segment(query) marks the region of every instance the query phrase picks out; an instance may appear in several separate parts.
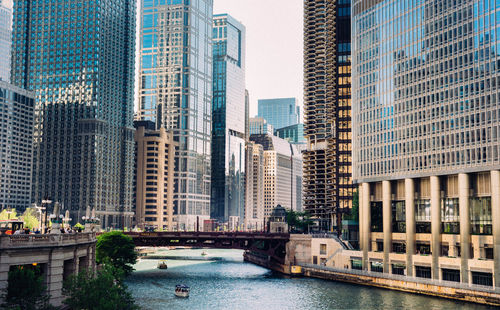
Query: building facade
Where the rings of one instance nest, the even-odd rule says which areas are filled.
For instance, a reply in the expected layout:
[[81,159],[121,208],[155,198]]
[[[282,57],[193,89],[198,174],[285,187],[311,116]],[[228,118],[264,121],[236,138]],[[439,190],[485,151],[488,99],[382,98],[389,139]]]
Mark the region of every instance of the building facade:
[[275,135],[290,142],[291,143],[305,143],[304,132],[304,125],[302,124],[296,124],[294,125],[293,125],[278,129],[275,130]]
[[214,15],[213,24],[213,87],[212,120],[211,207],[211,218],[226,222],[232,217],[232,222],[243,223],[245,208],[245,169],[246,118],[247,112],[245,82],[245,27],[228,14]]
[[104,227],[129,227],[133,216],[132,207],[134,146],[133,135],[133,107],[136,0],[89,1],[69,0],[64,2],[14,1],[12,64],[11,82],[17,86],[35,92],[35,103],[32,202],[39,203],[45,198],[61,203],[70,213],[75,222],[85,214],[83,210],[90,207],[95,209]]
[[11,53],[12,33],[12,10],[5,0],[0,0],[0,56],[0,80],[10,82]]
[[136,129],[135,136],[135,172],[134,187],[135,209],[135,225],[142,229],[147,228],[151,228],[170,231],[175,231],[177,227],[174,222],[174,209],[173,205],[174,189],[174,180],[175,154],[177,143],[173,141],[173,134],[162,128],[155,130],[155,123],[148,121],[133,122]]
[[245,230],[264,230],[264,151],[262,145],[251,142],[248,142],[246,149],[247,153],[246,164],[247,165],[246,172],[246,190],[245,213],[245,217],[244,221],[245,225]]
[[369,270],[425,278],[500,287],[500,124],[499,91],[500,72],[498,66],[500,40],[492,34],[498,30],[498,7],[486,1],[463,0],[414,2],[392,1],[353,1],[353,90],[353,115],[354,179],[360,186],[360,222],[362,257],[362,268]]
[[210,217],[210,196],[211,170],[210,166],[211,142],[212,66],[212,44],[213,0],[186,1],[176,0],[163,1],[143,0],[141,11],[140,39],[139,98],[138,119],[156,122],[158,128],[163,128],[173,132],[174,139],[179,145],[176,155],[174,194],[174,208],[180,229],[194,229],[198,219],[202,222]]
[[270,124],[263,118],[261,117],[256,117],[254,118],[250,118],[249,121],[249,135],[260,135],[265,134],[274,135],[274,127]]
[[275,136],[265,135],[251,135],[250,140],[255,143],[262,145],[264,152],[264,216],[267,220],[271,214],[273,209],[278,205],[290,210],[302,211],[302,159],[301,155],[293,145],[286,141]]
[[304,5],[304,127],[304,134],[307,141],[307,150],[303,153],[304,167],[304,206],[318,222],[320,229],[330,231],[335,226],[340,226],[342,213],[346,213],[351,208],[353,195],[351,153],[351,61],[350,0],[305,0]]
[[31,202],[31,187],[33,140],[34,102],[34,97],[33,93],[27,91],[16,87],[3,81],[0,81],[0,165],[0,209],[11,208],[22,211],[29,207]]
[[296,124],[300,122],[300,107],[296,103],[296,98],[277,98],[275,99],[262,99],[258,100],[258,116],[263,118],[276,129],[285,127]]

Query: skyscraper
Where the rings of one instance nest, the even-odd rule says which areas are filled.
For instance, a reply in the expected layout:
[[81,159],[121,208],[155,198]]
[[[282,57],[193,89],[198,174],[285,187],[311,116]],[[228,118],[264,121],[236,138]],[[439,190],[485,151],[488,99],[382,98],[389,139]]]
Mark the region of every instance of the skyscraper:
[[130,226],[132,217],[132,193],[134,144],[133,133],[133,110],[135,23],[136,0],[87,1],[67,0],[63,1],[14,1],[14,19],[11,81],[14,85],[33,91],[36,99],[35,114],[33,177],[33,188],[32,201],[39,204],[45,196],[61,203],[64,209],[68,209],[74,222],[78,221],[88,207],[96,209],[96,214],[101,218],[103,226],[112,227]]
[[0,65],[0,80],[10,82],[11,53],[12,31],[12,11],[10,7],[5,0],[0,0]]
[[158,126],[173,132],[174,139],[179,145],[176,155],[174,194],[174,208],[180,229],[194,229],[198,218],[201,223],[210,216],[210,166],[211,144],[212,64],[212,27],[213,19],[212,12],[213,0],[190,1],[174,0],[163,1],[143,0],[142,4],[140,34],[140,85],[138,119],[155,121]]
[[247,149],[246,164],[247,168],[246,173],[246,190],[245,213],[245,217],[244,221],[246,230],[264,230],[264,151],[262,145],[251,142],[247,142]]
[[352,206],[351,147],[351,93],[350,70],[351,66],[350,49],[350,1],[344,0],[304,0],[305,15],[304,26],[304,132],[307,143],[307,151],[303,153],[304,167],[304,206],[319,223],[320,229],[331,230],[335,226],[340,226],[341,218],[340,213],[347,211]]
[[296,104],[296,98],[277,98],[275,99],[262,99],[258,100],[258,116],[263,118],[276,129],[282,128],[287,126],[294,125],[300,122],[300,108]]
[[245,156],[247,103],[245,85],[245,27],[232,17],[226,14],[214,16],[213,25],[213,91],[212,114],[212,160],[211,217],[226,222],[231,217],[237,218],[243,224],[245,205]]
[[[353,106],[353,178],[360,186],[360,225],[363,268],[389,273],[432,279],[439,283],[443,280],[498,287],[500,283],[500,97],[499,91],[500,71],[498,66],[500,37],[492,35],[498,25],[493,16],[499,17],[498,6],[488,1],[372,1],[353,1]],[[423,260],[419,254],[428,254]]]

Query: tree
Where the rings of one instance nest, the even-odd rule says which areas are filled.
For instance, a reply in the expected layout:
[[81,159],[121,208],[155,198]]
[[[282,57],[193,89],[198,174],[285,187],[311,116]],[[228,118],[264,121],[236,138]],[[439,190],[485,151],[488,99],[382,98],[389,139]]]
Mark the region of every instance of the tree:
[[344,215],[344,219],[349,220],[359,221],[359,192],[356,190],[353,194],[352,206],[351,213],[348,215]]
[[8,309],[29,310],[48,309],[52,309],[49,303],[49,297],[43,284],[43,278],[39,269],[35,267],[27,266],[15,266],[8,272],[8,283],[6,303],[5,308]]
[[17,213],[15,209],[3,209],[0,213],[0,220],[4,220],[15,219],[17,218]]
[[108,310],[132,310],[139,309],[136,305],[134,300],[124,284],[115,280],[115,274],[122,272],[116,269],[112,266],[106,266],[96,273],[88,271],[82,271],[76,275],[71,276],[64,282],[63,289],[63,294],[68,298],[63,302],[72,309],[85,309]]
[[309,227],[314,224],[308,212],[298,212],[291,210],[287,210],[286,219],[287,223],[292,231],[307,232],[309,231]]
[[41,226],[39,224],[39,220],[37,216],[37,212],[36,209],[32,208],[27,208],[25,212],[23,213],[22,218],[22,219],[24,223],[24,227],[31,229]]
[[115,269],[123,271],[125,276],[129,275],[134,270],[132,266],[137,260],[137,254],[135,251],[135,246],[131,237],[125,235],[119,231],[112,231],[99,236],[96,247],[96,260],[98,264],[112,265]]

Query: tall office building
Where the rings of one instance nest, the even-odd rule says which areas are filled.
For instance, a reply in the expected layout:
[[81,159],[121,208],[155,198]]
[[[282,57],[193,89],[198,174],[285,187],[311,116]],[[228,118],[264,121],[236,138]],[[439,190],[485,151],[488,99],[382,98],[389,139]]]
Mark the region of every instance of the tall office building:
[[287,141],[278,137],[264,134],[265,135],[253,135],[249,138],[253,143],[262,145],[264,158],[264,179],[263,183],[264,191],[264,217],[268,218],[276,206],[280,205],[287,209],[298,211],[302,211],[302,156],[295,146]]
[[0,65],[0,80],[10,82],[11,53],[12,31],[12,10],[8,4],[6,0],[0,0]]
[[211,218],[226,222],[231,218],[243,225],[245,206],[245,156],[247,103],[245,85],[245,27],[227,14],[213,16],[213,90],[212,113],[212,141],[211,208]]
[[256,135],[265,134],[274,135],[274,127],[265,120],[264,118],[260,117],[249,118],[249,136],[252,135]]
[[[3,81],[0,81],[0,187],[0,209],[9,208],[14,208],[21,212],[30,206],[32,164],[33,136],[34,97],[32,93],[14,86]],[[0,53],[0,57],[5,56]]]
[[136,129],[135,136],[135,170],[134,187],[135,209],[135,224],[140,228],[151,228],[172,231],[177,228],[174,222],[173,194],[174,184],[175,151],[177,144],[173,140],[173,134],[162,128],[155,130],[155,123],[148,121],[137,121],[133,123]]
[[275,99],[262,99],[258,100],[258,116],[263,118],[276,129],[285,127],[296,124],[300,122],[300,107],[296,103],[296,98],[277,98]]
[[353,175],[355,182],[360,184],[360,224],[363,268],[386,273],[401,274],[408,276],[500,287],[500,95],[498,89],[500,85],[499,53],[500,37],[493,35],[498,29],[499,6],[487,1],[359,1],[353,1],[353,101],[353,140],[354,158]]
[[304,125],[302,124],[297,124],[286,127],[275,130],[275,135],[290,142],[290,143],[299,144],[305,143],[304,132]]
[[104,227],[117,227],[130,226],[133,215],[132,208],[134,144],[133,111],[135,24],[136,0],[87,1],[68,0],[64,1],[14,1],[12,64],[11,82],[17,86],[33,91],[35,96],[33,183],[32,202],[39,203],[46,197],[62,204],[64,209],[68,209],[74,222],[78,221],[88,207],[95,209]]
[[244,222],[245,226],[245,230],[264,230],[264,151],[262,145],[251,142],[247,142],[246,173],[246,190],[245,213],[245,217]]
[[138,119],[155,121],[158,128],[162,127],[173,132],[174,140],[180,144],[176,154],[174,194],[174,208],[180,229],[194,229],[198,220],[201,223],[210,217],[210,180],[211,170],[210,165],[211,145],[212,61],[212,29],[213,19],[212,12],[213,0],[188,1],[176,0],[160,1],[142,0],[140,35],[140,78]]
[[304,0],[304,6],[304,115],[305,119],[304,132],[307,142],[307,151],[303,152],[304,168],[304,206],[318,222],[321,230],[332,230],[334,226],[340,226],[341,220],[341,213],[346,212],[352,205],[353,190],[351,172],[351,90],[350,74],[351,70],[350,45],[350,0]]

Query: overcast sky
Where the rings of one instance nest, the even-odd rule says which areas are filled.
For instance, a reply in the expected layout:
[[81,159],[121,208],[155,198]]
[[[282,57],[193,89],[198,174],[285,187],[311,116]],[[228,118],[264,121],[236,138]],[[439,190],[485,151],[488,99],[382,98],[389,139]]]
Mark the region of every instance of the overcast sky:
[[261,99],[285,97],[296,97],[302,107],[303,94],[303,0],[214,0],[214,14],[227,13],[244,24],[247,32],[246,57],[246,84],[250,94],[251,105],[250,116],[257,114],[257,100]]

